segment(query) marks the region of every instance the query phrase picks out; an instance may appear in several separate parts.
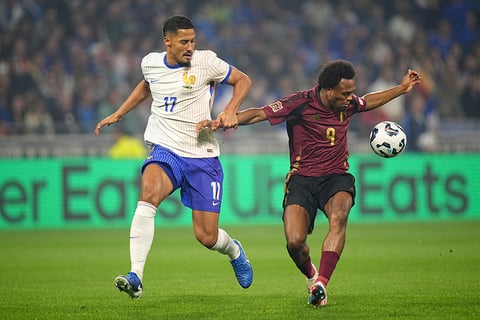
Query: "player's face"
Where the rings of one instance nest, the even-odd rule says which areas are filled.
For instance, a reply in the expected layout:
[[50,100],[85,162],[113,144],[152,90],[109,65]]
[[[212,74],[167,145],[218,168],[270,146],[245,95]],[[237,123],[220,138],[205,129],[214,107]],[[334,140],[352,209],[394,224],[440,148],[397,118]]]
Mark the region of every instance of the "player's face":
[[164,38],[164,43],[166,47],[167,51],[167,61],[170,65],[174,65],[178,64],[182,66],[189,66],[192,58],[195,46],[196,33],[194,29],[180,29],[175,33],[171,33],[167,34]]
[[329,89],[326,92],[329,105],[331,109],[338,110],[342,111],[346,109],[346,107],[350,104],[354,90],[356,89],[355,82],[353,79],[342,79],[336,87]]

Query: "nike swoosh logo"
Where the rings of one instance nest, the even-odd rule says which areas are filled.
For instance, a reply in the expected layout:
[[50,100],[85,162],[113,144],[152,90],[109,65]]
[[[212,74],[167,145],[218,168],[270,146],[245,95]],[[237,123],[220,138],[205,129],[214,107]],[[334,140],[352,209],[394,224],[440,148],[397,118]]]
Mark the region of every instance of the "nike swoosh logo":
[[219,205],[220,202],[217,202],[215,201],[211,203],[213,204],[211,205],[215,206]]

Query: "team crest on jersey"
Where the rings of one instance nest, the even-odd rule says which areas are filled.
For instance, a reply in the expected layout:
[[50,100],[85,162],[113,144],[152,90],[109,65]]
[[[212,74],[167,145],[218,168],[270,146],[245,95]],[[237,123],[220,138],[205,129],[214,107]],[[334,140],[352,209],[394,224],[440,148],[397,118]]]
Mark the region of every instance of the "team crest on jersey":
[[196,79],[197,78],[193,75],[188,76],[188,72],[184,72],[182,78],[184,84],[182,87],[187,89],[191,89],[195,83]]
[[282,102],[280,101],[276,101],[269,105],[269,106],[272,110],[275,113],[282,109],[283,107]]

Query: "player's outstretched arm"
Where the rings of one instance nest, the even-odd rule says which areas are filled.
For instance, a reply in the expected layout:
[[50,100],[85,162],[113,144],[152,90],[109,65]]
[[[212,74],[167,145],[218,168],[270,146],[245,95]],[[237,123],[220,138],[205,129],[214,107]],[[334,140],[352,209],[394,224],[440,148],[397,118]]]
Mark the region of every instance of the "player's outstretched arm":
[[267,118],[266,114],[262,108],[249,108],[244,110],[237,112],[237,117],[239,126],[249,125],[252,124],[266,120],[267,120]]
[[369,93],[364,96],[366,100],[366,110],[372,110],[381,106],[399,96],[407,93],[411,91],[416,85],[420,84],[421,80],[421,76],[416,70],[409,69],[405,76],[402,79],[400,84],[389,89],[381,91]]
[[[249,108],[244,110],[239,111],[236,115],[239,127],[240,126],[248,125],[267,120],[267,117],[265,113],[262,108]],[[223,128],[221,121],[219,119],[222,114],[219,114],[216,120],[203,120],[197,123],[196,130],[198,132],[205,129],[215,131],[220,128]]]
[[122,117],[135,108],[142,102],[151,95],[148,83],[144,80],[141,80],[133,90],[125,101],[115,112],[101,120],[97,125],[94,132],[96,136],[100,134],[100,129],[105,126],[109,126],[120,121]]

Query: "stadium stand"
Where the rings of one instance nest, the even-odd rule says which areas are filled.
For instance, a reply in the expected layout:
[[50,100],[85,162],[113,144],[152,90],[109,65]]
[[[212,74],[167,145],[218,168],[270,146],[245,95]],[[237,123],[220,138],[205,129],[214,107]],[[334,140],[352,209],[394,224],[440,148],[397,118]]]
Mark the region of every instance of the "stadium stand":
[[[480,2],[472,0],[396,0],[392,1],[264,0],[203,1],[187,0],[148,1],[144,0],[88,0],[82,1],[48,0],[13,1],[0,1],[0,157],[105,156],[113,140],[107,129],[103,137],[94,137],[92,133],[95,124],[118,105],[140,79],[140,60],[148,51],[163,50],[161,28],[164,20],[172,14],[185,14],[193,19],[197,28],[198,48],[213,48],[225,60],[239,67],[251,76],[254,86],[244,106],[259,106],[290,92],[314,85],[319,67],[327,60],[341,58],[351,60],[357,67],[357,93],[364,94],[374,82],[379,89],[404,74],[407,68],[412,67],[423,73],[424,79],[420,92],[420,112],[414,113],[412,98],[406,97],[393,115],[409,130],[414,120],[420,121],[423,135],[417,152],[480,152],[480,45]],[[279,130],[260,125],[220,134],[225,153],[285,152],[285,135]],[[370,117],[358,117],[352,125],[351,148],[359,152],[368,150],[367,133],[380,115]],[[140,139],[149,110],[146,104],[128,116],[122,124],[127,132]],[[217,113],[226,89],[219,86],[213,111]]]

